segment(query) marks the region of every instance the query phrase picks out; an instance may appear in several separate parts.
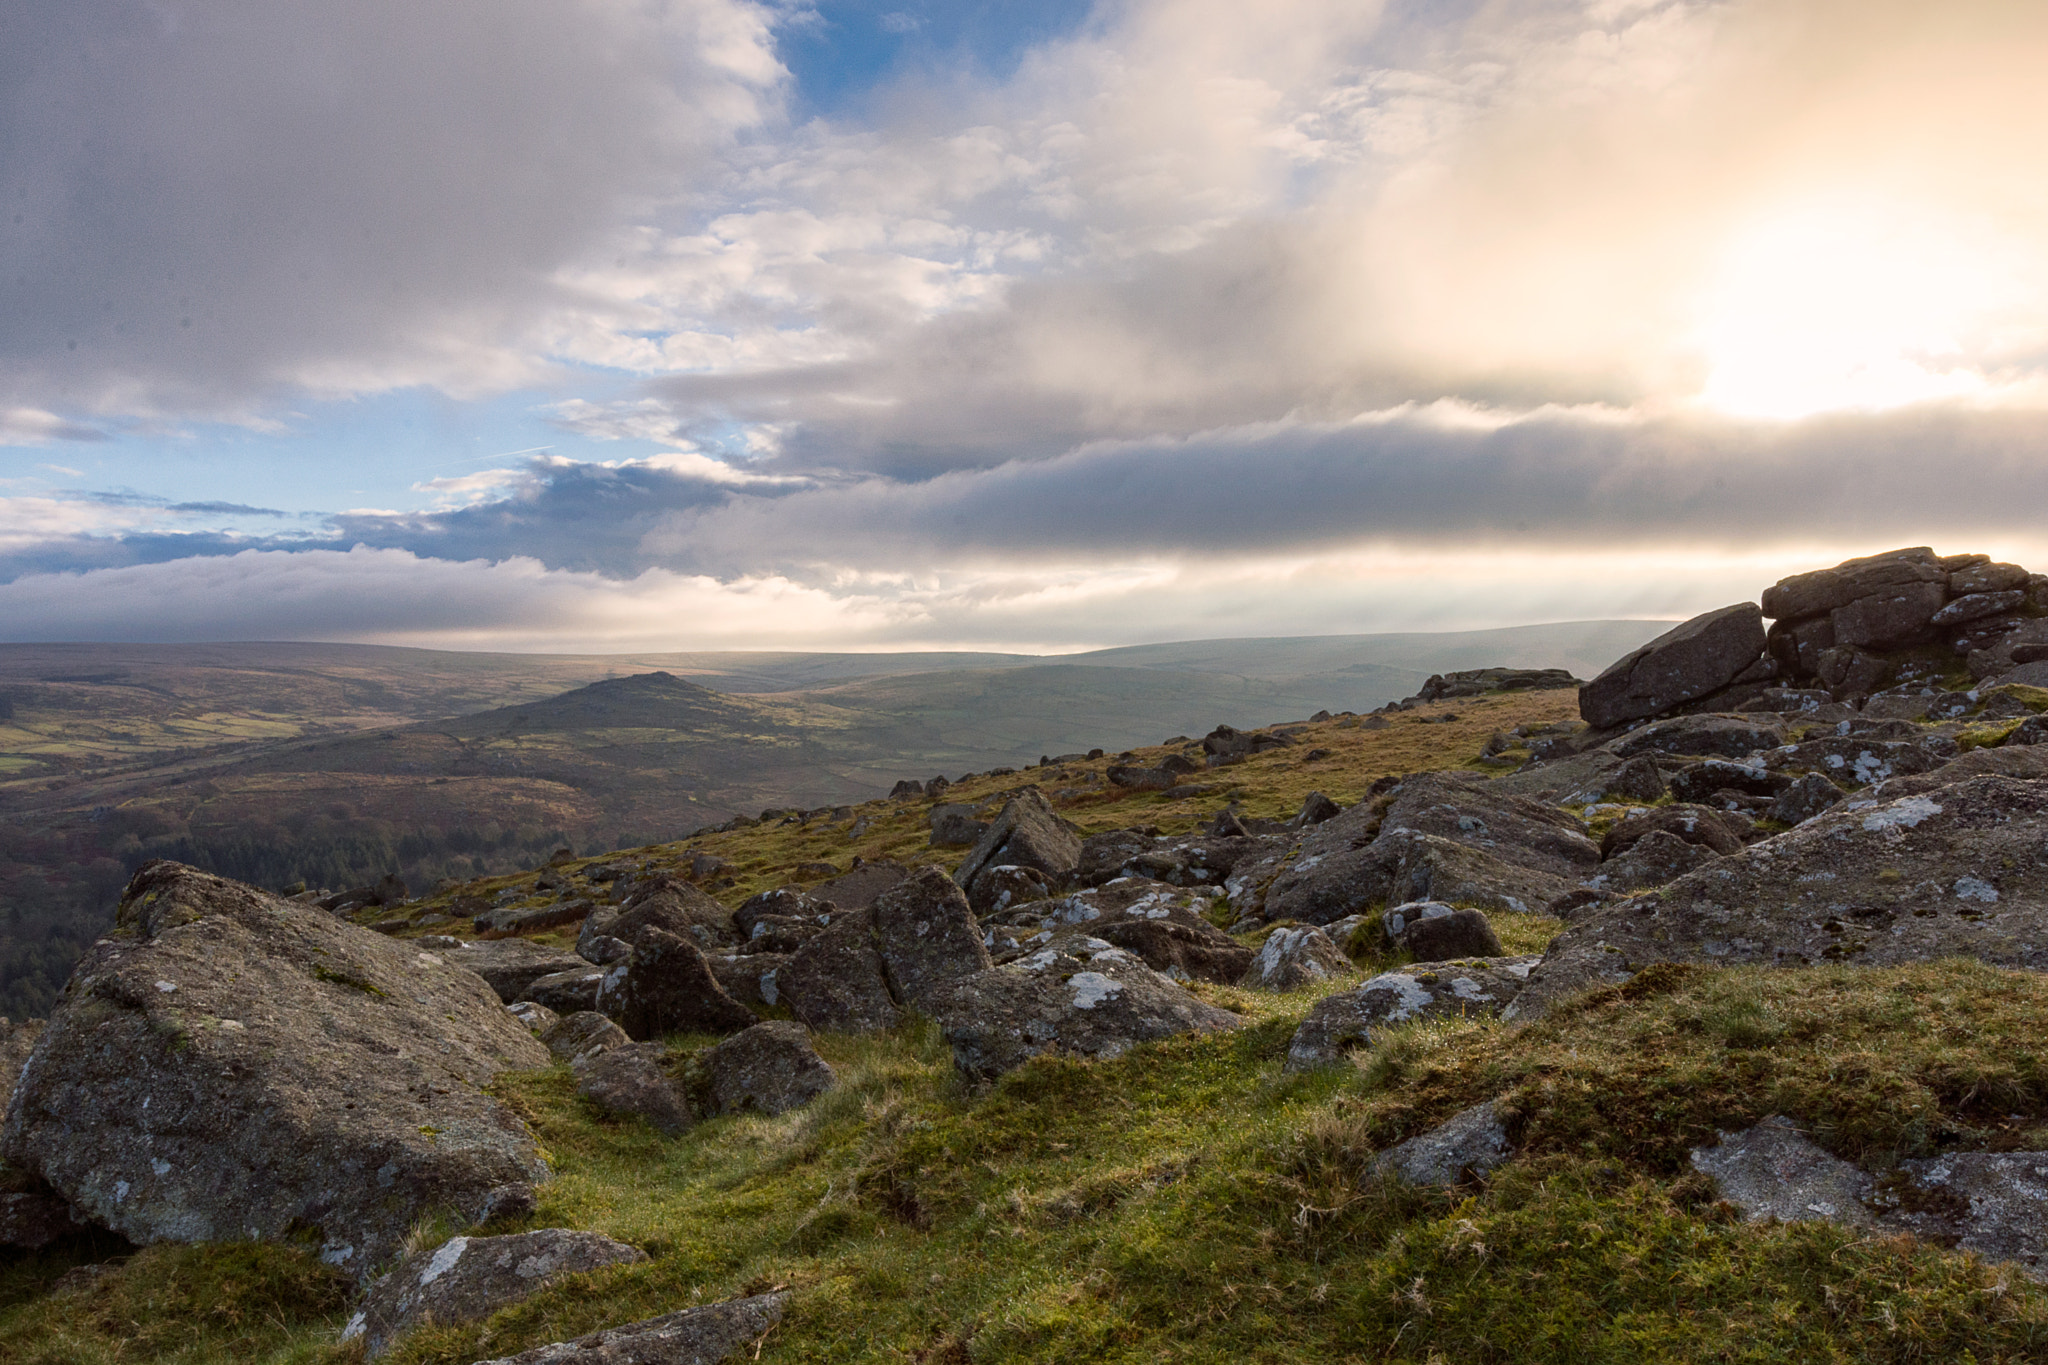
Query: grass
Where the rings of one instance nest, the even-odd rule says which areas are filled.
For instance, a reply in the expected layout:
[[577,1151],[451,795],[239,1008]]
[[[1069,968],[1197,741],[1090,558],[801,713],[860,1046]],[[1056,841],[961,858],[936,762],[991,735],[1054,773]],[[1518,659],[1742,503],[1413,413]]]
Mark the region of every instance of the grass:
[[[387,1358],[397,1365],[457,1365],[735,1294],[787,1286],[791,1307],[757,1357],[768,1362],[1274,1362],[2027,1361],[2048,1358],[2048,1293],[2014,1271],[1936,1246],[1820,1225],[1748,1225],[1715,1200],[1686,1154],[1772,1113],[1794,1117],[1827,1148],[1878,1173],[1901,1158],[1958,1149],[2048,1149],[2048,1068],[2038,1054],[2048,978],[1964,961],[1877,970],[1657,967],[1526,1026],[1443,1020],[1392,1031],[1348,1066],[1290,1077],[1281,1068],[1294,1027],[1333,984],[1280,996],[1199,984],[1198,994],[1245,1017],[1233,1032],[1150,1044],[1109,1062],[1044,1057],[981,1090],[963,1084],[935,1027],[917,1020],[890,1034],[817,1040],[841,1086],[792,1115],[717,1117],[674,1139],[591,1110],[563,1067],[501,1077],[495,1093],[530,1125],[558,1168],[528,1226],[589,1227],[641,1246],[651,1259],[557,1285],[484,1321],[417,1330]],[[354,1365],[360,1354],[335,1342],[346,1308],[332,1278],[299,1247],[158,1248],[138,1253],[82,1293],[47,1293],[65,1266],[109,1253],[77,1245],[0,1266],[0,1362],[246,1361]],[[1234,787],[1249,814],[1288,814],[1312,785],[1351,802],[1382,772],[1470,763],[1491,731],[1550,717],[1557,699],[1525,696],[1456,703],[1457,723],[1372,731],[1311,725],[1297,745],[1206,776]],[[926,801],[862,805],[847,820],[765,824],[646,851],[657,862],[710,850],[736,864],[728,903],[812,860],[845,863],[849,852],[951,863],[958,853],[924,848]],[[1518,1154],[1488,1182],[1451,1190],[1412,1190],[1374,1175],[1374,1155],[1482,1099],[1498,1102]],[[1079,776],[1102,761],[961,783],[949,797],[992,806],[1019,783],[1036,780],[1082,828],[1194,829],[1221,803],[1104,792]],[[1494,916],[1509,952],[1540,951],[1556,920]],[[1306,749],[1343,746],[1329,768],[1302,761]],[[710,1039],[671,1039],[676,1063]]]

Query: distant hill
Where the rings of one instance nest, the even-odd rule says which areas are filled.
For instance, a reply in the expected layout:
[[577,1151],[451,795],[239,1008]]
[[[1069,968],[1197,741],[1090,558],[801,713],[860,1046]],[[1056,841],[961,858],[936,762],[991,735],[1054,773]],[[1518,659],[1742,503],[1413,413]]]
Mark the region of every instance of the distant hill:
[[1567,667],[1585,677],[1664,627],[1662,622],[1582,622],[1477,632],[1175,642],[1052,656],[930,652],[903,654],[703,653],[614,656],[530,656],[319,644],[0,646],[0,930],[0,1015],[46,1010],[80,948],[99,932],[126,873],[148,856],[169,856],[262,884],[350,885],[399,869],[415,886],[532,864],[564,842],[585,850],[653,842],[762,808],[836,806],[873,797],[902,777],[956,776],[1099,746],[1120,749],[1227,724],[1247,726],[1373,706],[1414,692],[1429,673],[1490,664]]

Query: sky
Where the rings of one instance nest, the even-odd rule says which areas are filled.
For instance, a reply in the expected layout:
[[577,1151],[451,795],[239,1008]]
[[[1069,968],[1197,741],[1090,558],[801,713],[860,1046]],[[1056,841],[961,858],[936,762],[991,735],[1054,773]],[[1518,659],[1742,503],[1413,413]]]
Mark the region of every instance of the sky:
[[1870,0],[834,0],[0,0],[0,640],[315,639],[506,650],[1084,648],[1167,639],[1473,628],[1567,619],[1683,616],[1756,595],[1780,575],[1906,544],[2048,561],[2048,5]]

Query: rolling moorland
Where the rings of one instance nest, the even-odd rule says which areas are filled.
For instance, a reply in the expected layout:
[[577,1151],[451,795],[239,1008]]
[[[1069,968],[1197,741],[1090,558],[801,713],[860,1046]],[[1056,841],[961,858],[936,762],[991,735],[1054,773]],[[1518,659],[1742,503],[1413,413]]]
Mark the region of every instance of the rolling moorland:
[[[2048,1352],[2048,1076],[2034,1043],[2048,1014],[2041,929],[2048,912],[2048,579],[1919,549],[1791,579],[1750,603],[1688,621],[1576,689],[1489,691],[1472,678],[1381,711],[1211,733],[901,789],[889,799],[739,817],[684,839],[453,884],[400,903],[286,901],[165,862],[147,868],[14,1085],[0,1210],[37,1248],[0,1260],[0,1361],[666,1365],[678,1361],[2036,1361]],[[336,1163],[386,1162],[375,1182],[334,1181]],[[488,1034],[497,1062],[461,1061]]]
[[1046,754],[1136,744],[1234,717],[1246,723],[1377,705],[1412,692],[1429,673],[1491,664],[1564,666],[1586,675],[1661,628],[1654,622],[1588,622],[1481,632],[1198,642],[1130,647],[1050,659],[998,654],[695,654],[612,656],[490,655],[337,645],[0,646],[0,1015],[46,1013],[81,950],[105,929],[122,883],[144,859],[166,856],[264,886],[354,886],[396,871],[413,888],[532,865],[565,844],[587,853],[654,842],[768,807],[842,805],[882,794],[899,778],[1021,765]]

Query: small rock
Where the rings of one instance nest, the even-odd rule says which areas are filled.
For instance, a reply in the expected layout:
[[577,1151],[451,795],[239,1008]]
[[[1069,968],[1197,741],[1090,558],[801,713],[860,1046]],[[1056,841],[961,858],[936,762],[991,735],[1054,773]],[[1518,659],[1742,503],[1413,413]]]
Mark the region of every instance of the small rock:
[[1452,1186],[1474,1177],[1484,1176],[1504,1164],[1513,1154],[1492,1101],[1487,1101],[1460,1112],[1430,1132],[1402,1142],[1379,1156],[1373,1166],[1377,1172],[1418,1186]]
[[547,1006],[529,1000],[516,1002],[505,1007],[509,1012],[532,1032],[538,1036],[560,1019],[557,1012]]
[[816,1052],[803,1026],[789,1021],[772,1021],[758,1024],[705,1052],[702,1062],[709,1077],[712,1103],[719,1114],[751,1109],[772,1116],[804,1105],[837,1085],[836,1073]]
[[1589,889],[1622,894],[1663,885],[1698,868],[1720,856],[1704,845],[1688,842],[1665,830],[1653,830],[1632,844],[1626,853],[1603,864],[1598,874],[1586,880]]
[[1322,981],[1352,975],[1356,970],[1342,951],[1317,927],[1278,927],[1270,933],[1250,966],[1238,984],[1244,988],[1284,992]]
[[695,942],[651,926],[638,929],[631,957],[605,970],[594,1007],[614,1020],[635,1040],[653,1039],[668,1033],[690,1031],[730,1033],[752,1026],[758,1018],[724,991]]
[[600,1109],[613,1114],[642,1117],[664,1135],[674,1136],[688,1130],[695,1121],[687,1101],[660,1064],[665,1051],[661,1044],[644,1042],[609,1048],[575,1063],[579,1094]]
[[597,1008],[597,999],[604,976],[604,970],[593,964],[576,970],[555,973],[539,978],[528,987],[524,996],[524,1001],[542,1005],[558,1014],[568,1014]]
[[615,1048],[629,1045],[632,1039],[611,1020],[593,1009],[569,1015],[558,1020],[541,1032],[540,1039],[555,1060],[574,1064]]
[[1396,948],[1410,952],[1418,962],[1434,962],[1462,958],[1500,957],[1505,951],[1484,912],[1432,901],[1415,901],[1385,910],[1381,921],[1387,938]]
[[1370,1043],[1377,1029],[1422,1018],[1492,1017],[1503,1011],[1517,996],[1536,957],[1510,957],[1436,963],[1379,974],[1353,990],[1323,998],[1310,1012],[1291,1040],[1286,1068],[1290,1072],[1343,1063],[1350,1049]]
[[370,1358],[381,1356],[414,1326],[427,1322],[444,1325],[477,1320],[528,1297],[565,1276],[648,1259],[640,1250],[593,1232],[554,1228],[496,1237],[456,1237],[434,1249],[415,1252],[374,1283],[341,1334],[343,1342],[363,1338]]
[[781,1318],[787,1294],[779,1292],[693,1308],[504,1357],[475,1363],[479,1365],[716,1365],[765,1337]]

